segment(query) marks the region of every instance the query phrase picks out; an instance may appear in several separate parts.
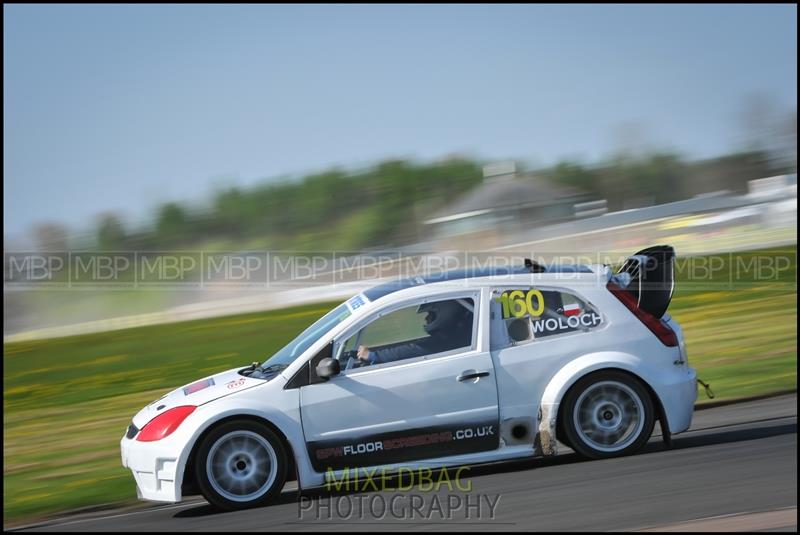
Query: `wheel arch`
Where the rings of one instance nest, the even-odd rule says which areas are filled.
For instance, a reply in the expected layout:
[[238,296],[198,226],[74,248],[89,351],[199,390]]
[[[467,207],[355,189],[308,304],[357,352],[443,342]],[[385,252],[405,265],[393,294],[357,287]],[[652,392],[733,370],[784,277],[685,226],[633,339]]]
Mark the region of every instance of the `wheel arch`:
[[226,414],[209,422],[193,440],[180,475],[175,478],[180,481],[181,496],[200,493],[195,480],[195,467],[197,452],[205,437],[217,427],[231,421],[238,420],[246,420],[264,425],[276,434],[286,449],[290,464],[287,468],[287,481],[297,480],[297,466],[298,462],[294,448],[284,432],[280,427],[263,415],[246,412]]
[[[570,386],[564,393],[562,399],[569,395],[578,381],[582,378],[603,372],[610,371],[618,372],[628,376],[640,383],[647,392],[652,402],[656,412],[656,418],[661,428],[665,443],[671,444],[671,438],[666,413],[660,398],[651,385],[639,375],[628,370],[616,367],[606,367],[586,373],[575,379]],[[560,399],[556,416],[556,438],[563,443],[567,443],[563,434],[564,410],[563,404]]]
[[671,446],[671,437],[666,413],[662,400],[646,376],[639,371],[644,369],[641,358],[627,353],[605,352],[582,356],[566,364],[553,376],[545,389],[540,402],[538,440],[542,454],[547,456],[557,454],[557,440],[559,433],[559,426],[563,419],[562,401],[577,382],[586,376],[603,371],[617,371],[628,375],[642,384],[650,397],[656,410],[656,418],[660,423],[665,443]]

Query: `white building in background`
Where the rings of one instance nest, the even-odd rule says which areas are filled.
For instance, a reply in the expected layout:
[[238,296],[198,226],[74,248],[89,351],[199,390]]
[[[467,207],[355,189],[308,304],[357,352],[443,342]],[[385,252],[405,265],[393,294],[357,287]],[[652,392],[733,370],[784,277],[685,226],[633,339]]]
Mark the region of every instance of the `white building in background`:
[[533,174],[518,173],[515,162],[503,161],[484,166],[482,183],[460,197],[423,223],[431,227],[430,235],[436,238],[486,232],[516,232],[533,223],[547,224],[572,219],[575,215],[575,204],[590,200],[589,195],[577,189],[552,184]]
[[755,200],[762,197],[781,196],[796,198],[797,194],[796,174],[788,174],[752,180],[748,181],[748,192],[747,196]]

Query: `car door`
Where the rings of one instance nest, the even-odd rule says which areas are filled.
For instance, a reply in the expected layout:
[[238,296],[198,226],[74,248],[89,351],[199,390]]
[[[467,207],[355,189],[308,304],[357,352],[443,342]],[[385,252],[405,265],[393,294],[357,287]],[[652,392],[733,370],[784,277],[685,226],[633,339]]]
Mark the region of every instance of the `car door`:
[[[481,300],[479,291],[462,291],[406,301],[386,307],[346,332],[334,344],[334,355],[342,360],[342,372],[327,381],[301,387],[300,392],[302,423],[309,455],[315,469],[320,472],[435,458],[497,449],[499,445],[498,426],[498,398],[494,371],[486,337],[479,334]],[[454,302],[470,312],[457,323],[469,335],[451,346],[423,344],[429,335],[424,330],[432,307],[441,310],[444,304]],[[375,363],[364,367],[347,369],[348,353],[357,350],[358,345],[370,346],[375,356],[390,348],[415,349],[397,360]]]

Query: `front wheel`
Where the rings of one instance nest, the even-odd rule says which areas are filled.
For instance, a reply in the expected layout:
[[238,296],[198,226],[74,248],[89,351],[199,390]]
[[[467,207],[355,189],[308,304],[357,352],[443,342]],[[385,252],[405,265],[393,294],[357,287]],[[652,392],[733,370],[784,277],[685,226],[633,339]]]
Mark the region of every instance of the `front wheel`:
[[595,373],[581,379],[571,388],[566,397],[563,415],[564,431],[570,444],[577,453],[590,458],[601,458],[625,455],[639,450],[649,439],[655,423],[655,419],[653,403],[647,391],[638,380],[624,373],[613,371],[605,371]]
[[227,422],[212,430],[203,440],[198,451],[195,467],[198,484],[203,495],[211,504],[226,510],[239,509],[265,504],[280,492],[286,480],[286,476],[288,460],[285,447],[275,433],[265,425],[250,421],[243,420]]

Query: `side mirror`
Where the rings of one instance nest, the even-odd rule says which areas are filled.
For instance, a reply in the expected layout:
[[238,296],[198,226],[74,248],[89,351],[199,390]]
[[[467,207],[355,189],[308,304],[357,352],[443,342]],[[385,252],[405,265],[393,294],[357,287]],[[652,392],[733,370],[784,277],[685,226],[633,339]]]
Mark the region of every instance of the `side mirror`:
[[326,380],[340,373],[340,364],[338,360],[331,358],[323,358],[317,365],[315,369],[317,376]]

